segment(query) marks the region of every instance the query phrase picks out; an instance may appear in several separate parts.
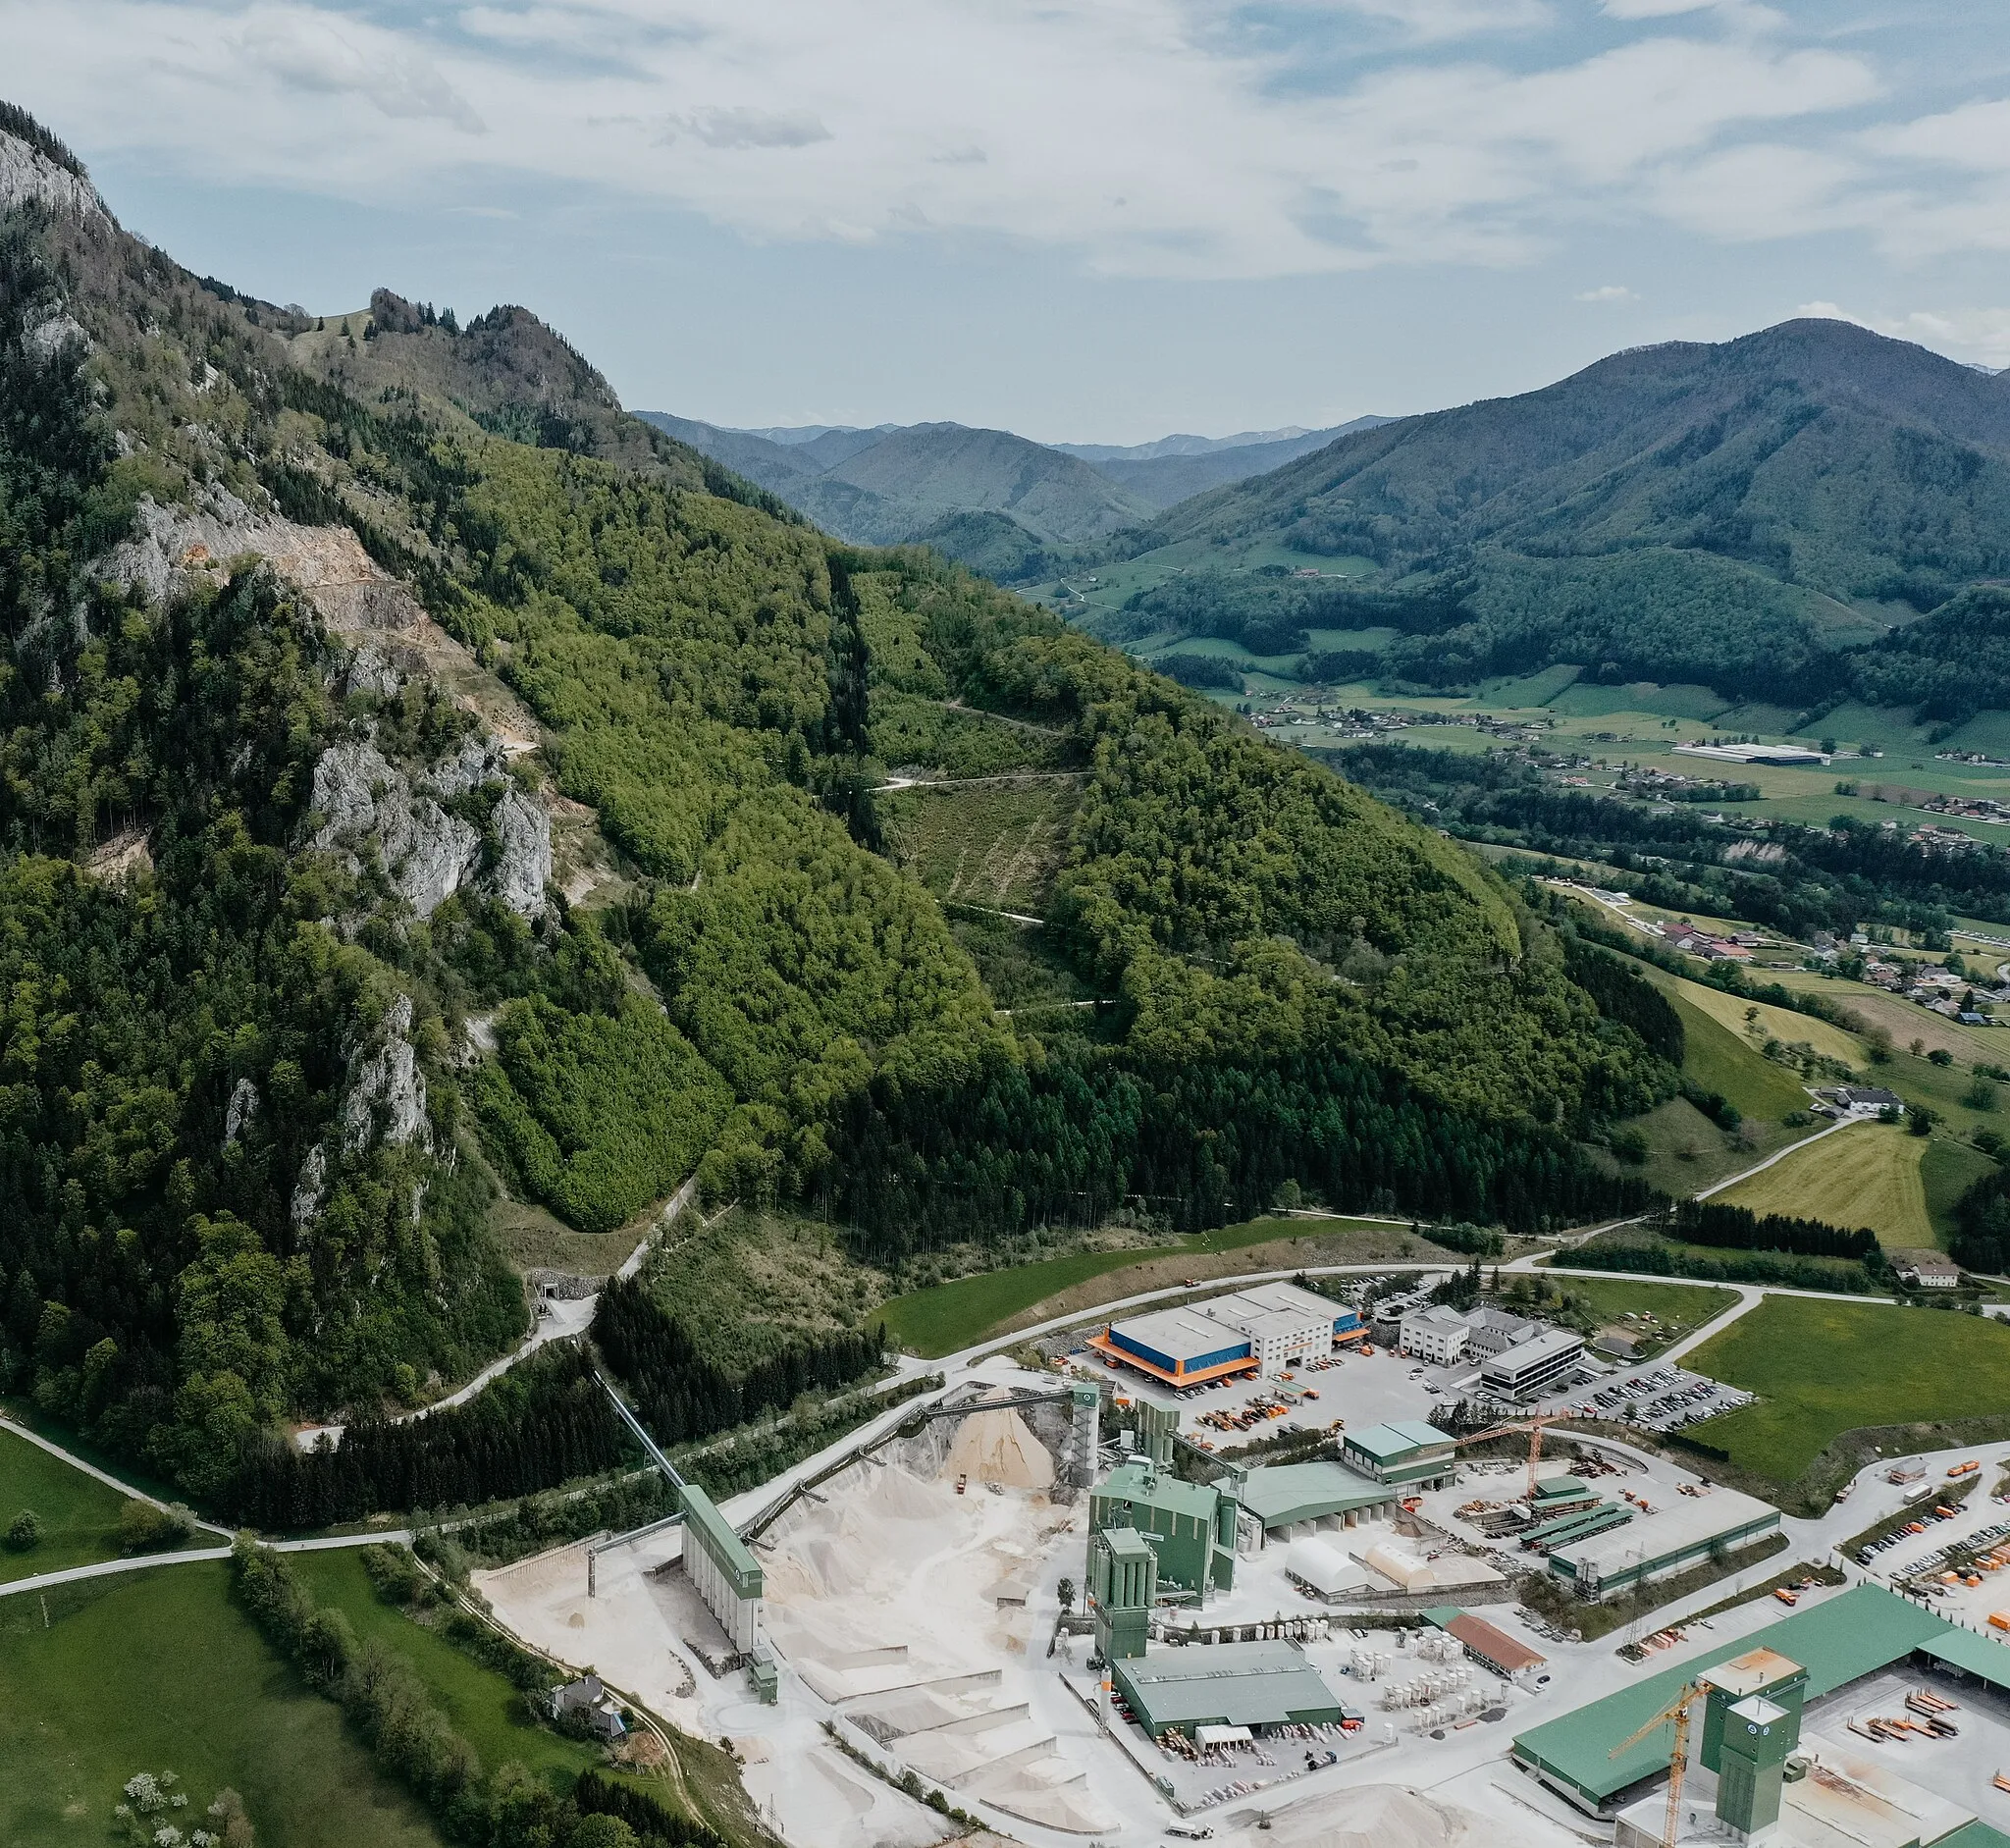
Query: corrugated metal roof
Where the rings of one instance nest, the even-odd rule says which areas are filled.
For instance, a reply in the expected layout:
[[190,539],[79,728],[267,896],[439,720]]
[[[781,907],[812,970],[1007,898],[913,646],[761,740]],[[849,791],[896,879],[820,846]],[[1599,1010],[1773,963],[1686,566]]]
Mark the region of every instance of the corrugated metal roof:
[[1392,1502],[1395,1492],[1389,1486],[1369,1480],[1331,1461],[1319,1460],[1300,1464],[1251,1467],[1237,1490],[1238,1501],[1268,1527]]
[[1937,1616],[1877,1586],[1864,1584],[1742,1639],[1704,1652],[1617,1693],[1515,1736],[1515,1754],[1545,1767],[1599,1801],[1667,1768],[1672,1736],[1665,1729],[1615,1759],[1611,1751],[1666,1706],[1687,1678],[1764,1646],[1808,1669],[1807,1697],[1811,1701],[1909,1655],[1915,1649],[1949,1634],[1953,1627]]
[[1926,1652],[1950,1665],[1975,1674],[1998,1688],[2010,1690],[2010,1648],[1990,1638],[1960,1628],[1951,1628],[1948,1633],[1923,1646]]
[[1246,1725],[1279,1725],[1298,1716],[1337,1716],[1342,1705],[1297,1644],[1286,1640],[1205,1646],[1190,1645],[1112,1663],[1113,1674],[1150,1729],[1217,1721]]

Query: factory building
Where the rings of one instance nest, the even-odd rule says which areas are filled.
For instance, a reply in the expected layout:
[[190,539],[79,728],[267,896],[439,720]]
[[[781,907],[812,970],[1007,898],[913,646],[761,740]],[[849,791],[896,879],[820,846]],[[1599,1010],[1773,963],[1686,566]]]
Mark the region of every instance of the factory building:
[[1094,1621],[1097,1653],[1109,1662],[1142,1657],[1146,1651],[1148,1626],[1156,1599],[1157,1558],[1148,1542],[1135,1529],[1124,1526],[1090,1535],[1085,1592]]
[[1388,1484],[1367,1478],[1329,1459],[1302,1463],[1250,1467],[1236,1489],[1241,1505],[1258,1527],[1266,1543],[1295,1539],[1320,1531],[1354,1528],[1363,1520],[1391,1520],[1398,1511],[1398,1492]]
[[1516,1399],[1537,1396],[1583,1361],[1584,1340],[1574,1332],[1551,1327],[1540,1334],[1508,1347],[1488,1360],[1482,1370],[1481,1381],[1486,1391]]
[[1454,1478],[1455,1463],[1455,1439],[1425,1422],[1404,1420],[1344,1433],[1342,1458],[1349,1468],[1378,1483],[1418,1488],[1448,1487]]
[[[1874,1674],[1904,1664],[1907,1673],[1940,1672],[1973,1677],[1999,1694],[2010,1690],[2010,1648],[1958,1626],[1878,1587],[1863,1584],[1745,1637],[1689,1659],[1515,1737],[1510,1751],[1517,1767],[1595,1818],[1611,1821],[1638,1801],[1670,1767],[1672,1733],[1662,1726],[1628,1748],[1628,1739],[1673,1699],[1686,1681],[1700,1677],[1719,1693],[1704,1714],[1699,1758],[1722,1787],[1744,1780],[1749,1789],[1733,1796],[1756,1821],[1771,1801],[1772,1753],[1737,1752],[1751,1762],[1725,1771],[1725,1740],[1755,1742],[1746,1727],[1780,1723],[1734,1711],[1755,1696],[1811,1730],[1825,1723],[1819,1704]],[[1781,1816],[1777,1840],[1832,1848],[1848,1839],[1899,1847],[1959,1839],[1961,1848],[2002,1848],[2002,1838],[1956,1812],[1928,1828],[1911,1822],[1896,1838],[1861,1828],[1831,1832],[1815,1812]],[[1819,1789],[1861,1779],[1839,1767],[1832,1777],[1787,1783],[1787,1803],[1812,1803]],[[1848,1753],[1804,1737],[1798,1750],[1804,1762],[1823,1763]],[[1648,1832],[1659,1841],[1663,1803],[1658,1796]],[[1715,1837],[1721,1844],[1724,1824],[1718,1821]]]
[[1248,1336],[1189,1308],[1174,1308],[1110,1323],[1102,1334],[1090,1338],[1088,1345],[1108,1358],[1177,1390],[1254,1373],[1259,1365]]
[[1675,1497],[1668,1505],[1647,1514],[1612,1503],[1580,1515],[1563,1515],[1524,1536],[1524,1540],[1541,1537],[1548,1551],[1550,1571],[1582,1598],[1599,1601],[1648,1580],[1677,1572],[1719,1554],[1748,1545],[1780,1528],[1780,1510],[1759,1499],[1720,1487],[1693,1498]]
[[735,1652],[751,1659],[764,1644],[763,1625],[764,1575],[762,1567],[703,1488],[684,1482],[677,1491],[684,1521],[683,1565],[700,1597],[727,1634]]
[[1464,1355],[1470,1331],[1465,1318],[1453,1309],[1440,1305],[1430,1305],[1404,1313],[1400,1322],[1400,1346],[1404,1354],[1433,1364],[1448,1365]]
[[1087,1344],[1106,1358],[1180,1391],[1248,1374],[1271,1378],[1296,1363],[1330,1354],[1336,1345],[1362,1340],[1365,1331],[1357,1311],[1291,1284],[1262,1284],[1193,1305],[1176,1307],[1112,1322]]
[[1090,1495],[1089,1527],[1091,1537],[1119,1529],[1134,1529],[1155,1554],[1157,1580],[1203,1597],[1208,1591],[1233,1589],[1238,1504],[1212,1486],[1184,1481],[1144,1459],[1119,1465]]
[[1144,1731],[1154,1739],[1173,1727],[1195,1739],[1203,1728],[1222,1727],[1241,1737],[1286,1724],[1330,1724],[1349,1716],[1296,1642],[1280,1640],[1185,1647],[1158,1651],[1148,1657],[1111,1661],[1112,1681]]
[[1532,1687],[1547,1664],[1547,1659],[1521,1641],[1489,1622],[1455,1606],[1431,1608],[1423,1612],[1425,1619],[1459,1642],[1468,1657],[1496,1674],[1524,1687]]

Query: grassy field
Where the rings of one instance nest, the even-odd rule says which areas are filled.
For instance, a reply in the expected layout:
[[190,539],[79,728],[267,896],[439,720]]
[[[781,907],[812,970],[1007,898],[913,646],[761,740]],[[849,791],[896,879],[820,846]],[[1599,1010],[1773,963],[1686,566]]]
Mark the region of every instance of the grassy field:
[[1998,1412],[2010,1399],[2010,1328],[1988,1319],[1926,1310],[1774,1295],[1702,1346],[1685,1362],[1693,1370],[1759,1395],[1761,1401],[1692,1427],[1689,1435],[1729,1452],[1732,1462],[1782,1483],[1794,1480],[1838,1434],[1863,1426],[1959,1419]]
[[1804,970],[1768,971],[1768,977],[1792,990],[1822,994],[1860,1015],[1867,1024],[1885,1028],[1897,1047],[1908,1048],[1916,1038],[1925,1050],[1944,1049],[1965,1067],[1980,1059],[1991,1062],[2010,1061],[2010,1035],[1996,1030],[1972,1028],[1929,1011],[1883,990]]
[[1555,1282],[1601,1331],[1618,1331],[1640,1340],[1644,1358],[1683,1339],[1739,1302],[1738,1293],[1717,1286],[1670,1283],[1647,1283],[1617,1278],[1559,1277]]
[[1865,1123],[1846,1128],[1787,1156],[1773,1166],[1713,1197],[1721,1203],[1743,1206],[1761,1215],[1775,1213],[1822,1220],[1848,1228],[1868,1226],[1888,1245],[1927,1246],[1935,1243],[1921,1169],[1930,1142],[1898,1126]]
[[1770,1037],[1790,1044],[1806,1042],[1818,1054],[1853,1067],[1861,1067],[1866,1054],[1862,1043],[1853,1035],[1826,1021],[1784,1008],[1749,1001],[1708,984],[1663,975],[1662,981],[1673,987],[1684,1005],[1707,1016],[1756,1052]]
[[1079,777],[1061,774],[1047,779],[919,788],[879,796],[876,807],[895,861],[912,871],[939,899],[988,906],[1039,916],[1049,901],[1082,787]]
[[176,1819],[186,1835],[219,1788],[229,1785],[243,1797],[261,1848],[438,1848],[441,1839],[420,1808],[379,1775],[332,1703],[305,1688],[239,1613],[228,1593],[228,1565],[219,1561],[163,1567],[48,1595],[49,1628],[33,1595],[0,1601],[0,1841],[12,1848],[94,1848],[114,1838],[112,1812],[125,1782],[140,1769],[177,1771],[191,1807]]
[[1405,1226],[1348,1220],[1267,1219],[1183,1238],[1166,1245],[1082,1252],[953,1280],[889,1300],[874,1311],[896,1341],[927,1358],[949,1353],[992,1336],[1130,1294],[1174,1286],[1188,1276],[1202,1280],[1255,1270],[1436,1255],[1437,1248],[1410,1236]]
[[514,1761],[561,1794],[579,1772],[602,1762],[599,1748],[565,1738],[528,1718],[521,1695],[504,1677],[481,1665],[441,1637],[378,1598],[353,1549],[293,1555],[291,1561],[319,1606],[342,1609],[360,1639],[376,1638],[407,1660],[423,1678],[453,1727],[470,1741],[487,1769]]
[[1763,1056],[1757,1045],[1695,1005],[1686,993],[1675,991],[1670,997],[1683,1024],[1685,1038],[1683,1077],[1727,1098],[1745,1117],[1775,1124],[1794,1111],[1806,1109],[1811,1100],[1797,1073]]
[[1934,1242],[1945,1247],[1954,1230],[1954,1206],[1967,1188],[1995,1167],[1990,1158],[1966,1144],[1936,1135],[1930,1141],[1920,1169],[1928,1216],[1935,1235]]
[[116,1521],[127,1498],[12,1433],[0,1429],[0,1534],[22,1509],[30,1508],[41,1518],[42,1540],[32,1551],[19,1553],[0,1547],[0,1581],[39,1575],[120,1557]]

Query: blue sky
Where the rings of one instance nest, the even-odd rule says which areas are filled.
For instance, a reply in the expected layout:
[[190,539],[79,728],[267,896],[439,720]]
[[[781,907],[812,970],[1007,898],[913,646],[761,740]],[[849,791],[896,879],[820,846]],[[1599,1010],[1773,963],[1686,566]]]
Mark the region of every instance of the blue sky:
[[1844,314],[1973,362],[2010,366],[2010,12],[1998,0],[1758,4],[1742,0],[488,0],[461,6],[354,0],[0,0],[6,89],[77,147],[121,219],[198,270],[323,313],[360,305],[377,283],[469,313],[510,299],[543,313],[605,369],[627,404],[746,425],[953,418],[1052,440],[1134,441],[1420,409],[1537,387],[1613,349],[1670,338],[1722,339],[1807,311]]

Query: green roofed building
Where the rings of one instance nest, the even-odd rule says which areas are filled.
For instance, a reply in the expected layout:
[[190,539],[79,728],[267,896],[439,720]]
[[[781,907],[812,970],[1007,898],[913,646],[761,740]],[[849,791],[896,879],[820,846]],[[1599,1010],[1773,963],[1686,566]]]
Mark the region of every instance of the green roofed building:
[[1118,1467],[1090,1493],[1090,1536],[1112,1529],[1134,1528],[1155,1552],[1159,1579],[1196,1594],[1233,1589],[1237,1502],[1214,1487],[1185,1481],[1145,1461],[1132,1461]]
[[1267,1539],[1292,1538],[1296,1530],[1356,1526],[1361,1519],[1392,1518],[1397,1510],[1397,1491],[1328,1459],[1301,1463],[1248,1468],[1236,1488],[1241,1505],[1261,1524]]
[[1253,1731],[1290,1723],[1335,1723],[1343,1717],[1344,1708],[1296,1643],[1286,1640],[1165,1649],[1144,1658],[1111,1663],[1112,1680],[1143,1729],[1153,1738],[1175,1726],[1190,1738],[1198,1726],[1245,1726]]
[[[1665,1727],[1615,1758],[1613,1751],[1669,1702],[1686,1680],[1758,1651],[1771,1650],[1807,1673],[1800,1695],[1808,1704],[1918,1653],[1946,1652],[1943,1659],[1994,1681],[2010,1669],[2010,1648],[1961,1630],[1932,1613],[1876,1586],[1862,1585],[1749,1635],[1642,1679],[1628,1688],[1520,1734],[1511,1743],[1515,1763],[1585,1811],[1610,1817],[1625,1792],[1668,1769],[1672,1732]],[[1956,1651],[1979,1656],[1983,1668],[1954,1660]]]
[[1399,1486],[1432,1488],[1447,1486],[1453,1478],[1455,1460],[1455,1438],[1420,1420],[1402,1420],[1345,1433],[1341,1455],[1349,1467],[1377,1482]]
[[684,1521],[683,1559],[685,1571],[740,1655],[749,1656],[763,1641],[764,1575],[761,1565],[706,1492],[695,1484],[683,1483],[678,1492]]

